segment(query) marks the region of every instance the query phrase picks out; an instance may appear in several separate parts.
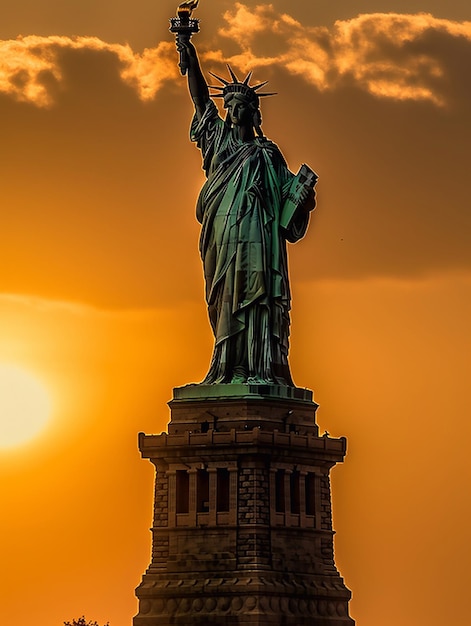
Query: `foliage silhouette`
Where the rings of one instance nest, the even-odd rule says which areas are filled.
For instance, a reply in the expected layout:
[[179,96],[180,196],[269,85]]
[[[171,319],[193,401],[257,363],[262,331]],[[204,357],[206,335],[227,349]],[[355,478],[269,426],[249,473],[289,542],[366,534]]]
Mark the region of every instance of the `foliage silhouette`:
[[[72,622],[66,621],[64,622],[64,626],[101,626],[95,621],[87,621],[84,616],[83,616],[77,619],[73,619]],[[109,626],[109,622],[103,625],[105,626]]]

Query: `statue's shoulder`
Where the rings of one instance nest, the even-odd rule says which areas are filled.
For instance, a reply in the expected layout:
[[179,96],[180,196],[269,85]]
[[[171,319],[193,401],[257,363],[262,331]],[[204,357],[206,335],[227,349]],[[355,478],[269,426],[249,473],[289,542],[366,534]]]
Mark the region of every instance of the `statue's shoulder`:
[[207,103],[204,111],[198,123],[202,126],[210,126],[219,125],[223,123],[223,121],[216,106],[212,100],[209,100]]
[[265,137],[257,137],[256,140],[257,143],[262,150],[273,159],[281,158],[282,161],[284,161],[282,154],[279,148],[276,143]]
[[223,134],[224,128],[224,122],[220,116],[217,108],[211,100],[209,100],[203,113],[200,118],[195,111],[190,128],[190,139],[195,142],[206,140],[210,137],[217,137]]
[[267,138],[263,136],[264,137],[257,137],[255,141],[259,146],[265,150],[272,152],[280,152],[279,148],[278,147],[274,142]]
[[258,145],[262,147],[273,147],[277,148],[276,144],[265,136],[261,136],[263,137],[256,137],[255,140]]

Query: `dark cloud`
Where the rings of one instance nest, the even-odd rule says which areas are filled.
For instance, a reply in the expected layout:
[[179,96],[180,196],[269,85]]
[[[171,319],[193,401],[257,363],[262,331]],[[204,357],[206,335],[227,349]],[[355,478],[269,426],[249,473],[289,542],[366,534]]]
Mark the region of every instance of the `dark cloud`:
[[[230,62],[244,69],[251,67],[283,67],[291,73],[301,75],[304,80],[321,91],[337,89],[346,83],[354,83],[358,88],[378,97],[399,100],[429,101],[442,106],[447,104],[447,94],[454,69],[448,67],[443,53],[457,42],[466,44],[469,58],[471,50],[471,22],[460,23],[426,14],[408,15],[393,13],[366,14],[347,20],[337,20],[332,27],[310,27],[287,14],[278,13],[272,5],[260,5],[254,8],[242,3],[236,3],[234,9],[225,13],[226,24],[219,33],[240,48],[231,55]],[[221,51],[213,50],[207,57],[216,61],[224,57]]]
[[[2,208],[0,238],[2,257],[0,276],[3,291],[14,293],[34,293],[61,299],[81,300],[106,306],[126,306],[131,302],[145,306],[164,299],[166,294],[181,297],[178,284],[192,275],[191,269],[177,268],[170,275],[168,271],[170,254],[179,254],[185,246],[196,244],[191,237],[191,227],[180,227],[184,215],[193,224],[194,183],[169,185],[176,173],[185,180],[176,151],[192,153],[186,138],[191,110],[183,91],[177,93],[171,89],[161,94],[157,102],[144,102],[138,98],[135,90],[123,83],[120,77],[121,64],[110,51],[65,50],[57,57],[61,73],[61,88],[54,94],[55,104],[50,108],[39,108],[29,103],[18,103],[5,96],[0,101],[0,113],[3,126],[0,201]],[[198,274],[194,271],[192,283],[187,294],[198,292]],[[192,172],[199,170],[197,162],[191,166]]]
[[[187,132],[192,111],[183,77],[177,84],[175,65],[165,73],[171,46],[136,56],[129,48],[91,40],[87,43],[62,38],[53,42],[39,38],[21,50],[22,63],[10,63],[9,81],[17,91],[4,90],[0,103],[3,131],[0,164],[1,179],[0,278],[4,292],[31,293],[62,300],[79,300],[106,307],[161,306],[181,298],[202,298],[202,278],[197,249],[198,229],[194,216],[196,197],[203,180],[198,152],[189,142]],[[256,68],[256,80],[270,78],[270,86],[281,95],[263,102],[265,133],[280,145],[294,171],[303,160],[319,171],[318,204],[307,239],[290,250],[295,280],[389,276],[411,277],[434,272],[470,270],[471,261],[468,173],[470,135],[469,108],[469,41],[465,35],[451,36],[447,28],[427,28],[397,47],[371,37],[373,48],[360,76],[346,71],[340,79],[324,74],[331,87],[321,89],[269,59]],[[407,65],[412,57],[438,58],[441,74],[428,73],[427,87],[446,102],[438,106],[432,98],[402,99],[375,94],[363,82],[378,58],[388,57],[388,67]],[[325,28],[315,42],[328,58],[334,44]],[[217,59],[205,60],[206,69],[217,69]],[[279,28],[297,28],[286,17]],[[161,60],[160,74],[155,72],[154,59]]]
[[45,75],[54,78],[54,84],[62,85],[63,79],[62,60],[68,51],[74,53],[77,57],[88,52],[97,53],[114,58],[119,68],[119,76],[124,83],[133,87],[142,100],[151,100],[165,82],[176,78],[177,71],[173,62],[174,46],[171,42],[163,41],[154,48],[145,50],[141,53],[134,53],[129,45],[109,44],[95,37],[81,37],[53,36],[45,37],[31,35],[13,40],[0,41],[0,93],[4,93],[19,101],[29,102],[41,107],[53,106],[55,101],[48,84],[43,79]]
[[[220,63],[229,58],[231,63],[245,70],[260,67],[283,67],[292,74],[298,74],[308,83],[322,91],[336,89],[352,81],[358,88],[378,97],[399,100],[428,100],[439,106],[448,104],[447,90],[453,87],[457,57],[451,52],[458,47],[469,59],[471,46],[471,22],[454,22],[427,14],[407,15],[392,13],[365,14],[349,20],[339,20],[331,27],[309,27],[285,13],[277,13],[272,5],[259,5],[255,8],[235,2],[234,9],[226,11],[218,42],[202,41],[203,58],[209,62]],[[145,49],[142,53],[136,53],[128,45],[110,44],[96,37],[30,36],[0,42],[0,90],[20,100],[32,102],[39,106],[51,106],[54,100],[40,77],[47,74],[58,83],[62,82],[59,54],[68,50],[77,52],[89,50],[112,55],[119,61],[121,80],[135,88],[141,99],[151,99],[168,81],[177,79],[173,45],[169,37],[154,48]]]
[[[374,99],[350,86],[334,93],[312,94],[308,97],[290,79],[284,86],[290,99],[290,116],[285,109],[280,140],[292,162],[293,156],[310,162],[319,171],[318,210],[313,216],[312,231],[300,247],[292,250],[293,275],[306,278],[357,278],[377,276],[413,277],[436,272],[469,270],[471,266],[471,250],[469,239],[471,228],[471,213],[469,209],[467,173],[469,160],[468,151],[471,135],[466,112],[438,109],[429,103],[396,102]],[[308,120],[309,132],[298,120]]]

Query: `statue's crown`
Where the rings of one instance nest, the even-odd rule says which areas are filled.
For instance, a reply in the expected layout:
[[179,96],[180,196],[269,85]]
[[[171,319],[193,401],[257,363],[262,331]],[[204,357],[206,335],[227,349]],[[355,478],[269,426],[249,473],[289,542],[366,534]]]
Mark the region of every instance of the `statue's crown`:
[[258,105],[259,97],[262,97],[275,95],[275,93],[256,93],[259,89],[266,85],[268,81],[252,86],[248,84],[253,73],[251,71],[241,83],[231,68],[228,64],[227,66],[232,79],[232,82],[226,80],[211,72],[209,72],[213,77],[220,81],[223,86],[211,86],[212,89],[217,89],[223,93],[211,94],[211,97],[224,97],[229,94],[240,94],[249,101],[256,102]]

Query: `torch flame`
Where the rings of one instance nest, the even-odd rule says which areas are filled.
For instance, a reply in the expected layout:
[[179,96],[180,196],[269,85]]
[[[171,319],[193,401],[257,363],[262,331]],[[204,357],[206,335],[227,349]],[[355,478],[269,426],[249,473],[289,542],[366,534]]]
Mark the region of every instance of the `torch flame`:
[[189,18],[191,15],[193,10],[198,6],[199,0],[187,0],[183,2],[178,6],[177,13],[178,17],[185,17]]

